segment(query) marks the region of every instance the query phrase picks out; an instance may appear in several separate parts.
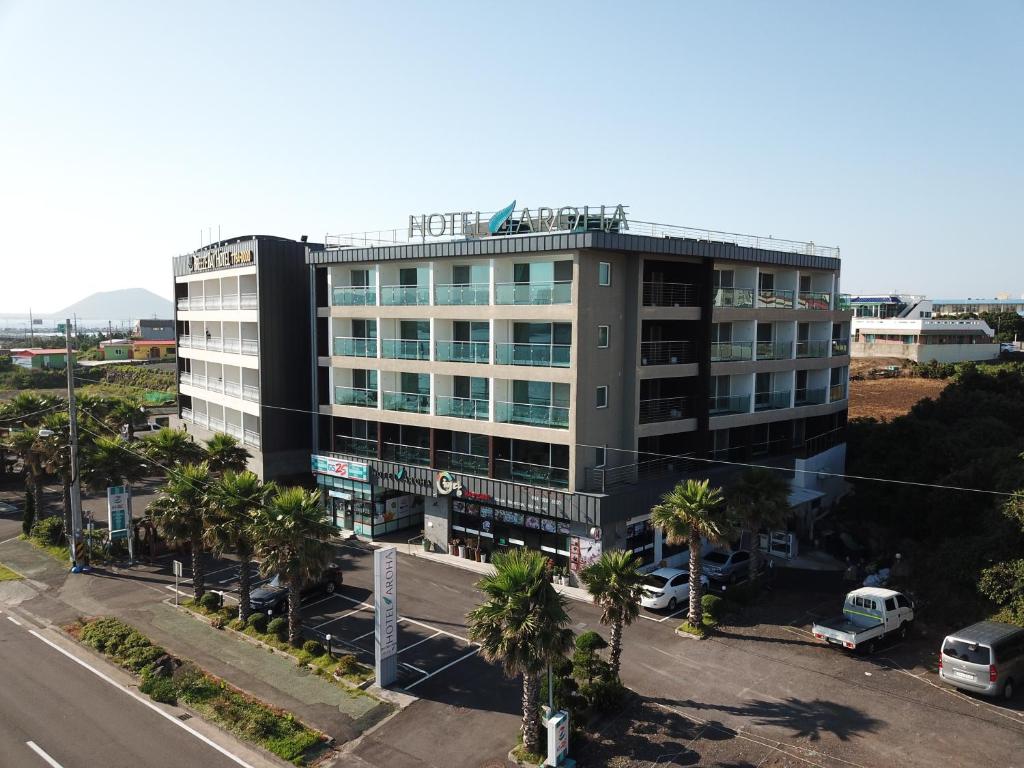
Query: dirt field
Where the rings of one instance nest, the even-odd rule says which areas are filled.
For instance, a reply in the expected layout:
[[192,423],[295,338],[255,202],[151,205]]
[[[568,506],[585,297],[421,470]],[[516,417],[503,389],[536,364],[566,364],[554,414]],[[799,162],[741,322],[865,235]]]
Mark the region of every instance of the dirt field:
[[950,382],[946,380],[901,377],[897,378],[849,381],[849,418],[871,417],[881,420],[891,420],[898,416],[906,414],[913,405],[923,398],[930,397],[935,398]]

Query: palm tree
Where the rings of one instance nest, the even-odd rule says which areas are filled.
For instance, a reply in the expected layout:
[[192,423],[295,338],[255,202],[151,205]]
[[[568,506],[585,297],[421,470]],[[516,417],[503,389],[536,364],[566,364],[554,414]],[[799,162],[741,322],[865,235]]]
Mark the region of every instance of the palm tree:
[[250,601],[251,566],[255,549],[256,522],[259,515],[277,489],[272,483],[265,484],[250,470],[239,473],[228,471],[214,482],[209,490],[210,508],[206,531],[206,543],[214,551],[221,554],[230,549],[234,550],[240,561],[239,589],[240,619],[247,620],[251,610]]
[[[71,459],[69,416],[66,412],[58,411],[46,415],[42,421],[35,447],[43,473],[50,475],[55,475],[61,479],[65,532],[72,531],[71,492],[73,481]],[[88,444],[89,436],[83,435],[79,445]]]
[[702,627],[701,542],[702,537],[714,545],[728,540],[733,530],[723,506],[722,488],[710,488],[709,480],[699,481],[690,479],[680,483],[662,497],[662,501],[651,510],[651,523],[662,530],[668,542],[675,545],[687,542],[689,546],[689,603],[688,622],[694,627]]
[[566,598],[556,591],[546,577],[546,559],[540,553],[523,549],[516,549],[493,556],[494,573],[483,577],[476,586],[486,595],[486,601],[468,613],[469,638],[480,645],[482,654],[487,660],[500,662],[507,676],[522,675],[522,732],[524,748],[533,753],[539,752],[538,676],[547,664],[568,653],[573,643],[571,620],[566,610]]
[[41,518],[46,516],[42,498],[45,470],[43,465],[44,453],[40,444],[41,439],[36,428],[27,428],[10,434],[4,442],[5,447],[21,459],[26,486],[30,491],[34,498],[37,516]]
[[200,461],[204,455],[203,449],[194,442],[189,434],[183,430],[164,428],[144,440],[144,451],[148,458],[155,464],[167,470],[171,468],[177,463],[186,464]]
[[276,574],[288,589],[288,641],[295,645],[300,638],[301,620],[301,588],[304,583],[317,579],[322,575],[333,557],[329,539],[335,529],[325,519],[318,492],[309,492],[297,486],[278,490],[256,519],[255,532],[258,553],[262,559],[259,572],[265,577]]
[[602,607],[601,623],[610,627],[610,642],[609,661],[612,672],[617,678],[619,674],[623,627],[633,623],[639,615],[644,575],[639,572],[640,561],[633,553],[620,550],[611,550],[603,553],[599,560],[585,567],[578,575],[592,596],[595,604]]
[[83,485],[95,492],[102,492],[109,487],[134,482],[145,476],[147,465],[137,454],[132,451],[126,441],[118,437],[98,437],[83,452],[80,472]]
[[252,458],[250,452],[240,445],[235,437],[224,433],[216,433],[209,440],[205,441],[206,447],[207,460],[210,465],[211,471],[215,473],[223,473],[227,471],[242,472],[246,468],[248,460]]
[[209,466],[205,462],[195,465],[184,465],[176,467],[170,474],[166,483],[157,499],[150,504],[148,511],[161,535],[171,543],[177,546],[188,544],[191,550],[193,589],[194,600],[198,603],[205,592],[204,574],[202,558],[204,535],[209,505],[207,490],[210,480]]
[[761,468],[751,468],[744,472],[734,487],[730,489],[727,505],[734,517],[742,522],[751,531],[751,580],[756,579],[760,572],[761,554],[757,539],[759,531],[763,528],[774,529],[784,524],[792,513],[789,501],[790,483],[777,472]]

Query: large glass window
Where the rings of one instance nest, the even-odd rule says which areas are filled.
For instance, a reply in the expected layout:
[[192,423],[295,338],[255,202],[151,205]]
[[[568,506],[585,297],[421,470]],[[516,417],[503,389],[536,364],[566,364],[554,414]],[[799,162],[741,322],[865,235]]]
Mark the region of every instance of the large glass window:
[[350,273],[351,285],[354,287],[369,287],[369,269],[353,269]]
[[489,341],[490,332],[489,323],[486,321],[455,321],[453,324],[453,340],[458,341],[476,341],[485,342]]
[[486,265],[455,265],[453,268],[453,284],[458,285],[485,285],[489,283],[489,267]]
[[430,394],[430,375],[417,373],[401,372],[400,377],[401,392],[405,393],[418,394]]
[[430,335],[430,325],[429,321],[422,321],[402,320],[399,325],[400,333],[400,338],[404,340],[418,340],[429,341]]
[[412,287],[419,286],[426,286],[428,283],[428,278],[429,270],[424,267],[414,267],[410,268],[401,268],[399,271],[399,285],[404,286]]
[[454,396],[457,398],[488,401],[489,397],[489,379],[480,377],[454,376]]

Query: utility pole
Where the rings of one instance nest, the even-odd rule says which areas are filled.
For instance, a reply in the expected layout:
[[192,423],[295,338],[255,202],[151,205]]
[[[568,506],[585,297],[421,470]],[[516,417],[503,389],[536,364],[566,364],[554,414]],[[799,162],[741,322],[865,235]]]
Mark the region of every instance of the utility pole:
[[83,564],[78,561],[78,550],[83,543],[82,515],[78,455],[78,435],[74,386],[74,367],[72,343],[72,328],[71,319],[67,318],[65,326],[66,348],[67,391],[69,413],[70,453],[70,470],[72,479],[71,492],[71,528],[69,546],[72,571],[77,572]]

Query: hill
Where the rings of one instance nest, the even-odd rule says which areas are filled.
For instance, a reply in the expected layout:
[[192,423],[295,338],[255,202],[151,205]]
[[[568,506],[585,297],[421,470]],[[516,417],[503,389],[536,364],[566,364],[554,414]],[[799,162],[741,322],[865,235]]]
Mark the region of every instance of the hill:
[[144,288],[131,288],[95,293],[71,305],[53,313],[47,313],[46,316],[58,319],[77,316],[79,321],[96,322],[105,321],[119,322],[141,318],[158,318],[165,319],[173,317],[172,302]]

